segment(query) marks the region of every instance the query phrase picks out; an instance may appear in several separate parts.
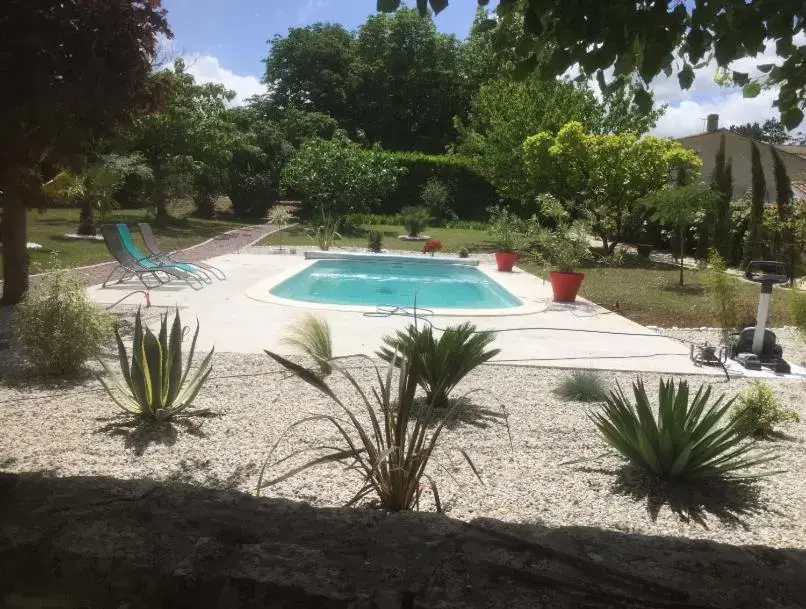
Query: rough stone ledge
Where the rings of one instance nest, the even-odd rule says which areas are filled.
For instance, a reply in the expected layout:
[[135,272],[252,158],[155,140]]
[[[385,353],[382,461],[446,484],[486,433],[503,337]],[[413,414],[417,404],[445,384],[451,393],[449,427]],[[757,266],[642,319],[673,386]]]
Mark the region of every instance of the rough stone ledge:
[[350,609],[603,607],[638,608],[726,607],[801,608],[806,597],[806,551],[758,546],[741,547],[677,538],[652,537],[579,527],[554,529],[536,525],[515,525],[482,518],[469,523],[425,513],[387,514],[371,510],[317,509],[305,504],[184,485],[90,477],[59,478],[0,474],[0,605],[5,607],[94,608],[285,608]]

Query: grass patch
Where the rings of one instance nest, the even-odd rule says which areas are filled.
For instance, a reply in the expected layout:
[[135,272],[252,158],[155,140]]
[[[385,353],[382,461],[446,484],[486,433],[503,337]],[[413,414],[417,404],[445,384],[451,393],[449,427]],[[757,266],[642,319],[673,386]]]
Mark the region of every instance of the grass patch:
[[[333,243],[333,247],[354,247],[366,249],[368,232],[372,230],[380,232],[383,236],[383,249],[390,250],[421,251],[426,241],[409,241],[398,239],[399,235],[407,233],[405,229],[398,225],[361,225],[359,234],[353,235],[343,235],[342,239],[337,240]],[[463,247],[472,252],[487,252],[492,251],[492,246],[487,240],[486,232],[473,229],[426,228],[423,232],[433,239],[441,241],[443,245],[443,252],[456,253]],[[258,244],[262,246],[315,246],[314,242],[305,232],[305,226],[296,226],[289,229],[268,236]]]
[[[42,245],[41,249],[29,250],[32,273],[39,272],[39,266],[47,263],[50,252],[57,252],[63,265],[72,267],[87,265],[111,260],[103,241],[81,240],[71,240],[64,238],[65,234],[75,233],[78,226],[79,209],[54,208],[43,211],[34,210],[28,211],[28,241]],[[173,215],[166,225],[158,226],[150,215],[143,210],[116,210],[104,222],[123,222],[127,223],[150,222],[161,248],[165,251],[171,251],[192,246],[220,233],[245,224],[241,222],[220,219],[206,220],[190,217],[186,207],[176,206],[170,210]],[[133,232],[137,243],[143,248],[138,230]]]
[[[643,325],[654,325],[662,327],[715,327],[719,325],[712,304],[704,288],[706,276],[700,271],[685,269],[685,286],[677,285],[679,270],[672,266],[656,263],[627,255],[624,264],[618,267],[607,268],[593,266],[578,269],[586,274],[580,292],[580,296]],[[738,285],[739,309],[747,324],[754,325],[760,293],[760,286],[735,279]],[[770,312],[770,324],[777,327],[793,324],[790,308],[791,290],[776,288],[773,293]],[[542,276],[545,269],[525,261],[518,265],[529,271]]]

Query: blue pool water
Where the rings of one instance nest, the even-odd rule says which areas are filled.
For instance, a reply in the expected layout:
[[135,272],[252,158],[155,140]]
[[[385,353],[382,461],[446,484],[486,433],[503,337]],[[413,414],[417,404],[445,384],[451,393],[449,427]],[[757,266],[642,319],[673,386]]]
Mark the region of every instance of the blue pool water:
[[282,298],[318,303],[371,306],[383,305],[413,307],[416,298],[417,308],[459,308],[476,309],[521,307],[521,301],[475,267],[453,264],[438,264],[382,260],[341,259],[337,260],[320,260],[271,289],[270,294]]

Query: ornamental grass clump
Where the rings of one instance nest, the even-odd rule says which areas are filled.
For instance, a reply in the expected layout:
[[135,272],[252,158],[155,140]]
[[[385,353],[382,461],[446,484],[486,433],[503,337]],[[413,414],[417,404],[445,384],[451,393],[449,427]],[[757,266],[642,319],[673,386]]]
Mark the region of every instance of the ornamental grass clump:
[[749,387],[738,398],[736,407],[732,413],[732,417],[738,420],[743,430],[756,437],[768,437],[772,435],[778,425],[789,422],[799,422],[800,418],[797,412],[784,407],[773,391],[771,387],[762,381],[752,381]]
[[562,379],[555,392],[561,397],[567,400],[586,402],[601,402],[605,400],[607,396],[607,386],[601,374],[590,370],[574,370]]
[[37,286],[31,289],[14,311],[14,335],[22,345],[33,364],[47,374],[68,375],[79,371],[89,359],[98,355],[104,341],[112,335],[112,318],[103,308],[89,300],[84,284],[75,273],[67,269],[58,269],[45,275]]
[[99,380],[113,401],[126,412],[138,418],[157,421],[168,421],[179,416],[210,415],[208,410],[188,410],[212,371],[213,349],[209,352],[195,371],[191,374],[192,365],[199,328],[198,322],[191,344],[187,360],[183,363],[182,344],[184,329],[177,309],[169,334],[167,314],[162,317],[159,333],[155,335],[149,328],[143,328],[139,309],[135,319],[131,362],[118,329],[115,328],[121,375],[111,374],[106,364],[101,362],[105,370],[113,379],[114,389],[99,375]]
[[440,409],[449,406],[449,396],[459,382],[474,369],[499,354],[500,349],[486,349],[496,339],[493,331],[478,331],[474,325],[468,322],[446,328],[439,337],[434,337],[434,332],[430,324],[420,328],[413,324],[404,331],[398,331],[395,336],[388,336],[383,339],[385,345],[376,354],[386,362],[399,361],[398,353],[409,363],[422,388],[426,393],[429,404]]
[[735,400],[724,401],[724,395],[711,401],[711,387],[701,386],[690,401],[688,383],[682,380],[677,387],[673,380],[660,381],[657,410],[655,414],[643,383],[640,379],[633,385],[634,405],[619,387],[611,393],[601,411],[589,415],[605,441],[633,464],[650,475],[665,481],[689,481],[707,479],[752,479],[760,476],[748,470],[776,458],[769,453],[755,454],[755,443],[748,440],[749,435],[739,418],[730,419],[727,415]]
[[[442,512],[442,505],[436,483],[426,470],[447,424],[452,420],[465,401],[459,399],[445,417],[436,416],[432,405],[419,406],[415,399],[418,377],[403,358],[395,357],[388,365],[385,375],[375,366],[377,385],[370,391],[364,391],[349,372],[338,366],[333,366],[355,389],[361,404],[360,411],[354,411],[339,398],[327,383],[317,375],[271,352],[265,351],[271,358],[334,401],[344,416],[313,415],[296,422],[285,431],[271,449],[259,475],[256,494],[312,467],[327,463],[340,463],[361,474],[362,484],[346,505],[351,506],[374,493],[382,510],[395,511],[419,509],[421,493],[426,488],[432,490],[436,511]],[[317,446],[303,451],[321,453],[317,457],[274,478],[266,479],[269,472],[300,452],[273,461],[278,444],[295,428],[315,421],[326,421],[334,426],[342,442],[339,446]],[[477,478],[481,480],[476,468],[465,451],[459,450]],[[394,374],[397,365],[400,374]]]
[[315,360],[319,368],[320,377],[324,378],[332,373],[332,367],[329,361],[333,358],[332,347],[332,339],[330,327],[326,320],[307,314],[298,320],[296,324],[291,328],[283,339],[284,344],[297,348]]

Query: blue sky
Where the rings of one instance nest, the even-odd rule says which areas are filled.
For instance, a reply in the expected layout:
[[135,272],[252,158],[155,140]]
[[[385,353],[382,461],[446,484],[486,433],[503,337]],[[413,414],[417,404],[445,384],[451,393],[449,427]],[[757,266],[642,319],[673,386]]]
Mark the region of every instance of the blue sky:
[[[376,0],[163,0],[175,38],[167,50],[169,56],[184,56],[190,73],[200,82],[218,82],[237,92],[236,103],[241,103],[250,96],[267,92],[260,80],[264,71],[263,62],[268,52],[267,41],[276,34],[285,35],[288,29],[325,21],[339,22],[349,29],[355,29],[370,15],[375,12]],[[702,131],[705,118],[710,112],[719,114],[722,127],[752,121],[761,121],[779,114],[771,105],[778,93],[774,90],[765,91],[756,99],[743,99],[739,89],[719,87],[714,81],[715,63],[697,71],[693,87],[687,91],[680,91],[675,74],[670,79],[662,75],[652,83],[656,102],[669,104],[654,133],[665,136],[684,136]],[[450,0],[450,6],[435,18],[438,29],[464,38],[467,34],[476,8],[476,0]],[[737,62],[736,70],[753,72],[756,63],[768,63],[775,60],[774,48],[770,44],[763,57]],[[797,39],[798,44],[806,44],[806,35]],[[498,3],[491,0],[490,9]]]
[[[290,28],[326,21],[339,22],[349,29],[355,29],[371,14],[375,12],[376,0],[164,0],[163,5],[168,11],[168,19],[175,36],[173,47],[177,54],[213,56],[219,60],[220,65],[237,74],[261,77],[263,73],[262,61],[269,51],[266,42],[276,34],[285,35]],[[448,8],[437,16],[435,21],[439,29],[464,38],[469,30],[475,10],[475,0],[454,0]]]

